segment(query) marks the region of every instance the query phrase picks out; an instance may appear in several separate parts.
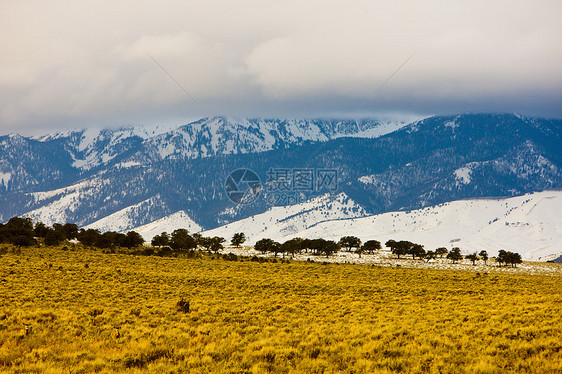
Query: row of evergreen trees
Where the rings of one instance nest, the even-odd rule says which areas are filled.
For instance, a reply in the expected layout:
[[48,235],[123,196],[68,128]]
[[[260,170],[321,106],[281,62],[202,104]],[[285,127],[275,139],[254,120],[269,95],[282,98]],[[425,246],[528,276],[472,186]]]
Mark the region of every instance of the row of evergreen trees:
[[141,235],[136,232],[131,231],[126,234],[110,231],[102,233],[98,230],[92,229],[80,229],[77,225],[69,223],[63,224],[54,223],[52,227],[48,227],[44,223],[39,222],[34,226],[30,218],[25,218],[13,217],[5,224],[0,224],[0,243],[7,243],[19,246],[36,246],[41,244],[49,246],[56,246],[68,240],[76,240],[85,246],[101,248],[113,248],[117,247],[132,248],[142,245],[145,242]]
[[370,240],[364,243],[358,238],[350,236],[344,236],[337,242],[331,240],[319,239],[310,239],[296,238],[288,240],[283,243],[280,243],[268,238],[261,239],[255,244],[254,248],[264,254],[270,252],[277,256],[278,254],[287,255],[293,255],[304,252],[316,255],[324,255],[327,257],[339,251],[343,248],[350,252],[356,246],[355,252],[361,256],[362,252],[371,254],[378,250],[382,249],[380,241]]
[[[69,223],[63,224],[54,224],[51,228],[41,222],[34,225],[30,218],[13,217],[5,224],[0,224],[0,243],[7,243],[19,246],[35,246],[39,245],[56,246],[66,241],[75,240],[87,247],[106,248],[134,248],[143,245],[145,241],[140,234],[134,231],[130,231],[125,234],[112,231],[102,232],[95,229],[80,229],[77,225]],[[161,247],[169,247],[174,250],[189,250],[197,248],[204,248],[210,251],[217,252],[223,248],[224,238],[217,237],[209,238],[198,234],[190,235],[186,229],[177,229],[170,236],[165,232],[155,236],[152,240],[151,245]],[[232,242],[240,244],[245,241],[245,236],[238,233]]]
[[[86,246],[102,248],[113,248],[117,247],[130,248],[141,246],[145,242],[141,235],[134,231],[130,231],[126,234],[110,231],[102,233],[98,230],[92,229],[80,229],[77,225],[69,223],[63,224],[54,224],[51,228],[40,222],[34,226],[30,218],[13,217],[5,224],[0,224],[0,243],[8,243],[19,246],[32,246],[42,244],[49,246],[55,246],[67,240],[76,240]],[[338,242],[322,239],[310,239],[296,238],[280,243],[268,238],[261,239],[253,247],[264,254],[270,252],[274,254],[291,255],[305,251],[317,255],[330,256],[343,248],[347,251],[358,253],[360,258],[363,253],[371,254],[378,250],[382,249],[381,242],[374,240],[370,240],[363,243],[357,236],[344,236]],[[221,237],[205,237],[200,234],[190,235],[186,229],[178,229],[169,234],[163,232],[152,239],[151,244],[156,247],[161,247],[179,250],[205,249],[217,253],[224,248],[225,239]],[[413,259],[424,259],[428,262],[435,258],[445,256],[454,263],[463,259],[460,249],[456,247],[449,251],[444,247],[426,251],[423,245],[407,241],[388,240],[385,244],[398,258],[402,256],[411,255]],[[517,253],[501,250],[496,260],[501,265],[509,265],[513,267],[522,262],[521,255]],[[464,256],[474,264],[481,258],[486,264],[489,256],[485,250]],[[245,233],[237,233],[232,237],[231,245],[239,246],[246,241]]]
[[[371,254],[378,250],[382,249],[381,243],[376,240],[369,240],[363,243],[360,238],[353,236],[343,236],[338,242],[321,239],[308,239],[296,238],[280,243],[268,238],[261,239],[256,243],[254,248],[264,254],[268,252],[273,253],[276,258],[278,254],[289,255],[310,251],[312,254],[329,256],[343,249],[349,252],[356,252],[360,258],[363,253]],[[456,247],[452,248],[450,252],[446,247],[440,247],[434,250],[425,250],[423,245],[407,241],[396,241],[391,239],[384,244],[400,259],[401,256],[411,255],[413,260],[417,258],[428,262],[438,257],[441,258],[445,256],[454,263],[456,263],[464,258],[468,259],[475,265],[478,260],[483,260],[486,264],[489,257],[487,251],[483,250],[478,253],[475,252],[466,256],[462,256],[460,248]],[[500,250],[496,261],[501,265],[510,265],[513,267],[522,262],[521,256],[517,253]]]
[[163,232],[159,235],[154,236],[151,242],[152,246],[163,247],[169,247],[175,250],[182,250],[205,249],[210,252],[212,251],[216,253],[224,248],[223,244],[226,240],[221,237],[205,237],[198,233],[190,235],[187,229],[178,229],[173,231],[171,235],[165,232]]

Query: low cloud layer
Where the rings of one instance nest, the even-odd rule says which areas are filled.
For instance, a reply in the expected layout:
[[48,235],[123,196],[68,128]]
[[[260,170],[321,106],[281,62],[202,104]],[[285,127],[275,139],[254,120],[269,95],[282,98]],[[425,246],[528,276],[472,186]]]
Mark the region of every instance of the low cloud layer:
[[546,117],[562,117],[562,24],[558,19],[562,9],[561,1],[405,1],[293,1],[275,2],[253,1],[79,1],[7,1],[0,4],[0,132],[43,133],[53,129],[172,122],[182,123],[190,119],[206,116],[205,110],[214,115],[284,117],[352,116],[395,113],[407,115],[464,112],[515,112]]

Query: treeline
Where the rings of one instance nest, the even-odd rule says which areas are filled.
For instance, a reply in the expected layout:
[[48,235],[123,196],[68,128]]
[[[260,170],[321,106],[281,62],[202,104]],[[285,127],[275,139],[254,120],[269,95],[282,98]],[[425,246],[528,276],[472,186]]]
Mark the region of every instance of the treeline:
[[[413,259],[418,258],[427,262],[428,262],[438,257],[442,258],[444,255],[448,259],[454,264],[460,261],[464,258],[472,262],[473,265],[476,265],[476,261],[482,260],[486,265],[489,258],[487,251],[483,250],[478,253],[475,252],[465,256],[462,255],[460,248],[456,247],[452,248],[449,252],[446,247],[440,247],[434,250],[425,250],[423,245],[406,241],[399,241],[389,240],[384,244],[390,248],[392,253],[398,257],[402,256],[411,255]],[[515,268],[517,264],[522,263],[522,259],[520,254],[503,250],[500,250],[496,261],[501,265],[510,265]]]
[[[84,229],[70,223],[62,224],[54,223],[51,228],[40,221],[34,225],[30,218],[13,217],[5,224],[0,224],[0,243],[6,243],[21,247],[36,246],[57,246],[66,242],[73,241],[81,244],[86,247],[105,249],[125,248],[131,249],[143,246],[146,242],[141,235],[134,231],[130,231],[125,234],[113,231],[101,232],[96,229]],[[134,253],[141,254],[164,254],[175,251],[198,249],[205,249],[216,253],[224,248],[225,239],[220,237],[205,237],[199,234],[190,235],[186,229],[177,229],[170,236],[165,232],[155,236],[150,243],[156,248],[145,247]],[[233,238],[232,245],[241,245],[245,240],[244,234],[239,233]]]
[[[105,249],[125,248],[129,249],[138,248],[134,253],[148,255],[165,255],[180,251],[205,250],[216,253],[224,249],[225,238],[219,237],[207,237],[197,234],[190,235],[187,229],[177,229],[170,234],[163,232],[151,240],[152,247],[144,246],[145,241],[139,233],[131,230],[125,234],[111,231],[101,233],[100,230],[79,228],[76,224],[54,224],[50,227],[40,222],[34,225],[30,218],[13,217],[5,224],[0,224],[0,243],[7,243],[17,246],[56,246],[68,241],[76,241],[84,246]],[[260,239],[253,248],[263,254],[273,253],[276,258],[279,254],[293,256],[302,252],[329,257],[341,250],[358,253],[359,257],[363,254],[371,254],[383,248],[378,240],[369,240],[363,243],[357,236],[344,236],[337,242],[331,240],[295,238],[281,243],[268,238]],[[458,246],[449,250],[443,246],[434,250],[425,250],[423,245],[407,241],[396,241],[391,239],[384,244],[399,258],[411,255],[413,259],[429,261],[446,256],[453,264],[464,259],[470,260],[474,266],[479,259],[487,263],[489,256],[485,250],[463,256]],[[496,260],[497,264],[514,267],[522,261],[521,254],[500,250]],[[238,247],[246,241],[245,233],[235,233],[231,240],[231,245]]]
[[[268,238],[261,239],[255,244],[254,249],[264,254],[271,253],[276,257],[280,254],[284,255],[292,255],[299,254],[303,252],[315,255],[324,255],[327,257],[341,250],[357,253],[360,258],[362,254],[372,254],[382,249],[381,243],[376,240],[369,240],[363,243],[360,238],[353,236],[343,236],[338,242],[322,239],[310,239],[296,238],[280,243]],[[478,253],[475,252],[465,256],[462,255],[460,248],[454,247],[450,251],[444,247],[440,247],[434,250],[426,250],[423,245],[407,241],[397,241],[390,239],[384,245],[399,259],[404,256],[412,256],[412,259],[424,260],[429,262],[437,258],[447,257],[454,264],[464,259],[471,261],[473,265],[476,265],[476,261],[482,260],[486,265],[489,258],[487,251],[483,250]],[[502,265],[510,265],[513,267],[522,262],[520,254],[503,250],[500,250],[496,262]]]
[[75,224],[68,223],[64,224],[55,223],[50,227],[41,222],[36,223],[35,226],[30,218],[25,218],[13,217],[5,224],[0,224],[0,243],[7,243],[19,246],[36,246],[41,245],[52,246],[56,246],[66,241],[75,240],[85,246],[101,248],[113,248],[118,247],[129,248],[133,248],[141,245],[145,242],[141,235],[136,232],[131,231],[126,234],[110,231],[102,233],[98,230],[92,229],[81,229]]
[[217,253],[224,248],[223,244],[226,240],[221,237],[205,237],[198,233],[190,235],[187,229],[177,229],[170,235],[165,232],[162,233],[153,237],[151,244],[156,247],[169,247],[175,250],[186,250],[203,249]]
[[362,244],[360,239],[352,236],[344,236],[337,242],[331,240],[319,239],[311,239],[295,238],[288,240],[283,243],[280,243],[268,238],[261,239],[255,244],[254,249],[264,254],[268,252],[273,253],[276,258],[279,254],[292,256],[303,252],[315,255],[323,255],[327,257],[339,251],[343,248],[349,251],[356,247],[355,251],[360,257],[362,253],[374,253],[374,251],[381,249],[381,243],[375,240],[370,240]]

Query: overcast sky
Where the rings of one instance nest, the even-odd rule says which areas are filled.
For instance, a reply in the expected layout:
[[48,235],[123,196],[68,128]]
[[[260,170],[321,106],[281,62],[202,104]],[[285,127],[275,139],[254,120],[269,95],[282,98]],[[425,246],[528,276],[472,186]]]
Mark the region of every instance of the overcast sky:
[[408,116],[468,112],[515,112],[528,115],[562,118],[562,0],[522,0],[337,1],[317,0],[249,1],[141,1],[1,0],[0,8],[0,133],[45,133],[55,129],[143,124],[182,123],[212,114],[239,117],[305,117]]

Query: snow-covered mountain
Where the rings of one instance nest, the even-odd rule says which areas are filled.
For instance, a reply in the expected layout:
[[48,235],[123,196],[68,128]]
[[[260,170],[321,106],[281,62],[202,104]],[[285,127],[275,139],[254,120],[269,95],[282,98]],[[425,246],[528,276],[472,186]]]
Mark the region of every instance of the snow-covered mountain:
[[[115,129],[93,129],[61,132],[28,138],[15,134],[0,137],[0,174],[0,189],[16,190],[26,185],[33,185],[39,182],[32,173],[21,168],[23,159],[34,160],[43,158],[46,152],[52,152],[56,150],[58,154],[50,154],[59,169],[75,169],[82,172],[110,167],[125,167],[145,165],[168,159],[186,158],[190,159],[222,155],[256,153],[312,142],[326,141],[343,137],[353,137],[374,138],[396,130],[408,124],[400,121],[356,120],[300,120],[254,119],[236,120],[224,117],[213,117],[199,120],[179,127],[161,126],[148,127],[144,126]],[[58,175],[51,175],[51,179],[57,179]],[[26,178],[30,180],[23,184]]]
[[219,155],[258,153],[303,144],[307,142],[322,142],[343,137],[352,137],[375,138],[396,130],[407,124],[403,122],[388,122],[382,123],[375,120],[352,121],[332,120],[293,120],[259,119],[234,120],[222,117],[214,117],[194,122],[150,139],[145,142],[145,155],[152,159],[209,157]]
[[264,213],[203,232],[204,235],[231,238],[235,232],[244,232],[248,239],[247,244],[253,244],[259,239],[270,238],[281,242],[295,237],[339,240],[342,236],[351,235],[358,236],[364,241],[374,239],[383,243],[390,239],[411,241],[423,244],[428,250],[443,246],[448,248],[459,247],[466,254],[476,251],[487,250],[490,255],[496,255],[499,249],[518,252],[527,260],[546,260],[562,255],[562,221],[559,216],[562,209],[562,191],[546,191],[505,199],[473,199],[450,202],[417,210],[402,212],[392,212],[364,217],[361,209],[350,214],[345,210],[357,205],[342,194],[335,198],[336,203],[330,207],[327,196],[304,203],[285,208],[272,208]]
[[[398,121],[358,120],[299,120],[253,119],[236,120],[223,117],[204,118],[182,126],[128,127],[114,130],[104,129],[93,129],[60,132],[29,138],[14,134],[0,137],[0,203],[3,196],[6,202],[0,210],[0,220],[4,220],[13,215],[24,215],[50,223],[73,220],[82,224],[91,224],[110,215],[118,215],[125,221],[116,225],[99,223],[100,227],[131,228],[133,224],[148,223],[153,216],[137,216],[134,220],[122,213],[145,201],[157,199],[160,203],[157,214],[164,215],[173,213],[173,209],[166,204],[167,196],[162,199],[155,194],[138,194],[125,176],[135,174],[139,177],[158,181],[161,177],[159,169],[172,167],[170,163],[217,157],[259,153],[345,137],[375,138],[399,129],[408,124]],[[115,222],[115,216],[108,218],[107,222]],[[90,201],[104,195],[103,200]]]
[[[186,226],[210,229],[267,212],[291,208],[295,203],[327,198],[335,208],[340,202],[338,196],[346,196],[360,215],[419,209],[461,199],[501,196],[509,197],[537,191],[562,188],[561,121],[529,118],[508,114],[467,114],[455,116],[437,116],[406,124],[397,122],[322,120],[233,120],[221,117],[205,119],[175,128],[166,127],[73,131],[34,138],[11,135],[0,137],[0,222],[17,215],[53,223],[73,222],[83,226],[122,231],[142,226],[164,218],[174,228],[178,213]],[[260,195],[250,204],[237,204],[229,199],[225,186],[229,173],[242,168],[253,170],[261,181]],[[299,190],[296,175],[298,170],[310,172],[310,189]],[[332,172],[336,182],[332,188],[320,188],[322,172]],[[307,219],[307,225],[323,219],[314,208]],[[272,175],[286,175],[286,183],[279,183]]]

